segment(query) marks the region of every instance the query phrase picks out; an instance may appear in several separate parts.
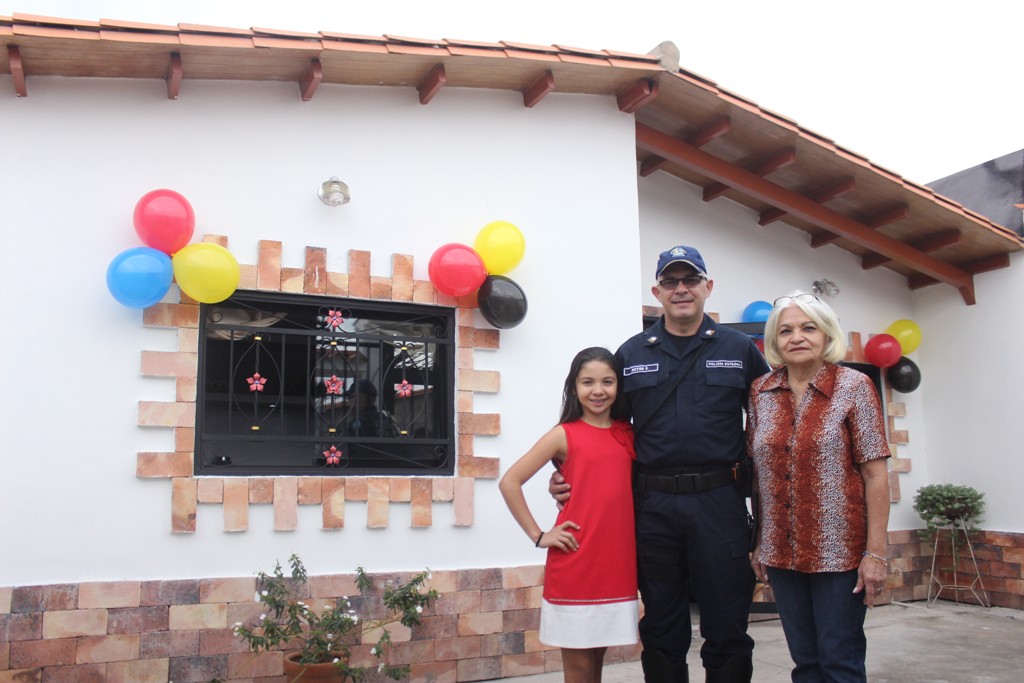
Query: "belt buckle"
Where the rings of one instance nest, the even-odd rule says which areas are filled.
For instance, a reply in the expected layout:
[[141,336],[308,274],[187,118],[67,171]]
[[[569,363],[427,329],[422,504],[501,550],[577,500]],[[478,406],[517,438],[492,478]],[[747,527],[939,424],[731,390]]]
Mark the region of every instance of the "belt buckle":
[[[694,493],[696,490],[696,480],[699,475],[695,474],[674,474],[676,493]],[[682,484],[686,481],[686,485]]]

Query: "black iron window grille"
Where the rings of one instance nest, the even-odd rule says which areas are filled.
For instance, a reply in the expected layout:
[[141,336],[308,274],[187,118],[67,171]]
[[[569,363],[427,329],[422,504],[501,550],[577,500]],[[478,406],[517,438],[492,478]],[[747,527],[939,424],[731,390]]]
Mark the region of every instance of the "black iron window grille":
[[451,475],[454,470],[454,322],[452,310],[434,306],[270,293],[238,292],[224,302],[201,306],[195,463],[196,475],[409,475],[414,474]]

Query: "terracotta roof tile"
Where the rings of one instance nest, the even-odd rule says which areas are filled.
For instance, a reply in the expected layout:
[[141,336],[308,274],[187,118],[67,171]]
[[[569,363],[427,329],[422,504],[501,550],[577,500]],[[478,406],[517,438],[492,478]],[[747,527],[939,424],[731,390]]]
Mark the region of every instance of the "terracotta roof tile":
[[298,50],[304,50],[318,52],[323,51],[323,46],[319,38],[315,41],[262,36],[257,35],[252,38],[252,42],[255,47],[268,49],[272,48]]
[[377,43],[356,42],[341,40],[324,40],[322,43],[323,49],[331,51],[343,51],[364,53],[377,54],[388,54],[388,49],[383,44]]
[[761,109],[754,103],[744,98],[737,97],[732,93],[728,91],[722,91],[720,90],[716,92],[720,98],[741,109],[761,116]]
[[192,33],[226,34],[230,35],[247,36],[253,35],[252,29],[244,29],[225,27],[219,27],[196,24],[181,23],[178,25],[180,31]]
[[62,18],[28,14],[14,13],[11,19],[15,22],[47,24],[85,28],[99,28],[99,22],[95,21]]
[[508,58],[504,50],[499,50],[478,48],[458,46],[449,45],[448,50],[452,55],[459,56],[487,57],[494,58],[501,58],[506,59]]
[[557,55],[540,52],[534,52],[510,49],[505,52],[509,58],[552,62],[559,62],[561,61]]
[[279,37],[303,38],[308,39],[321,39],[320,33],[314,32],[301,32],[266,28],[252,27],[251,31],[256,34],[260,34]]
[[794,120],[770,109],[763,107],[759,107],[762,113],[765,117],[787,125],[787,127],[799,127],[799,124]]
[[559,51],[582,55],[586,55],[603,58],[608,57],[607,52],[602,51],[568,46],[557,44],[555,46]]
[[381,44],[387,41],[383,36],[373,36],[325,31],[321,31],[320,35],[327,38],[337,39],[356,42],[369,42]]
[[13,25],[13,35],[18,35],[40,37],[81,39],[86,40],[99,40],[98,32],[92,31],[85,31],[73,28],[64,28],[18,24]]
[[640,54],[606,49],[605,51],[609,56],[623,58],[623,59],[640,60],[650,62],[656,64],[658,63],[658,56],[647,54]]
[[607,61],[612,66],[618,68],[624,68],[644,70],[659,69],[656,59],[653,62],[631,60],[614,58],[610,57]]
[[544,46],[508,41],[500,41],[505,45],[516,50],[520,50],[532,52],[556,53],[559,51],[552,46]]
[[609,61],[605,58],[600,59],[571,54],[559,54],[560,60],[566,63],[570,63],[590,65],[597,65],[610,66]]
[[106,41],[132,43],[147,44],[159,44],[179,46],[181,42],[177,34],[172,35],[168,34],[154,33],[144,34],[133,31],[100,30],[99,35],[100,40]]
[[442,40],[398,36],[390,34],[385,34],[385,37],[388,41],[400,43],[404,43],[428,46],[442,46],[446,44],[446,41]]
[[497,50],[504,50],[505,46],[499,42],[489,42],[446,38],[445,40],[449,46],[454,45],[479,48],[489,48]]
[[443,47],[427,47],[403,44],[387,43],[386,47],[389,53],[397,54],[431,56],[439,57],[449,54],[447,48]]
[[100,28],[110,28],[131,29],[150,32],[172,32],[177,33],[179,29],[174,25],[168,25],[154,24],[135,22],[112,19],[100,18],[99,22]]

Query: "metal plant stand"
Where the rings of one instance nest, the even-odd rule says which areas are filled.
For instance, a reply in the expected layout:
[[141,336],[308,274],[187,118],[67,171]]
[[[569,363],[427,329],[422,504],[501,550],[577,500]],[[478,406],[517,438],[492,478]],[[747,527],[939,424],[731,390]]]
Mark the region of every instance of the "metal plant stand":
[[[970,591],[983,607],[990,608],[990,604],[982,582],[980,572],[968,531],[963,518],[958,517],[956,521],[963,532],[974,568],[973,580],[968,584],[960,584],[961,573],[958,571],[955,535],[958,529],[957,524],[936,530],[935,536],[927,602],[929,606],[935,602],[944,590],[949,590],[953,591],[955,601],[959,603],[960,592]],[[953,581],[950,585],[942,583],[936,576],[936,566],[937,552],[941,531],[948,530],[951,536],[951,542],[954,549],[953,566],[951,567]],[[937,588],[934,595],[932,595],[933,586]]]

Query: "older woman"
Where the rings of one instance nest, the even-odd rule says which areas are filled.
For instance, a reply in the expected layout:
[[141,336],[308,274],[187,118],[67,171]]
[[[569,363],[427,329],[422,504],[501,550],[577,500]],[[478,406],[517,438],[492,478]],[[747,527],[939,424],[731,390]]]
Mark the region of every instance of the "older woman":
[[754,460],[759,496],[759,536],[750,561],[757,576],[772,587],[792,659],[794,683],[866,681],[864,618],[882,588],[887,570],[886,535],[890,507],[886,458],[890,456],[885,436],[879,398],[867,375],[835,364],[844,357],[846,347],[837,317],[830,307],[811,294],[796,292],[776,300],[765,327],[765,354],[774,371],[757,379],[751,386],[747,435],[749,452]]

